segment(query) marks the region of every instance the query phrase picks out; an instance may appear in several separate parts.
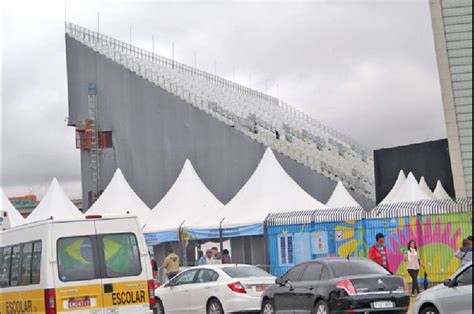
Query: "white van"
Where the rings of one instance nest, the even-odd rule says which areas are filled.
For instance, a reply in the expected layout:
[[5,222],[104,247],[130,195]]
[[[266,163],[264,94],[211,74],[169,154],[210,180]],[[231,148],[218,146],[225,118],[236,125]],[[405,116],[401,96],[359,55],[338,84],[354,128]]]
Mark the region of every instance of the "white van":
[[49,220],[20,226],[0,233],[0,314],[15,313],[90,313],[96,314],[119,313],[155,313],[154,285],[150,260],[144,238],[137,219],[133,217],[123,217],[103,218],[99,216],[86,216],[87,219],[61,221]]

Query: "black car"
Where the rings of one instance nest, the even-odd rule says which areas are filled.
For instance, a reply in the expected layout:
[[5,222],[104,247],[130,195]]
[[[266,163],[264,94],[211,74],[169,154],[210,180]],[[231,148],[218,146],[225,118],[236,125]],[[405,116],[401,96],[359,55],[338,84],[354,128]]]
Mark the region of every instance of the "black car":
[[410,300],[406,284],[403,278],[394,275],[381,266],[370,260],[359,258],[326,258],[300,264],[291,269],[284,275],[276,280],[276,285],[271,287],[264,293],[262,301],[262,314],[285,313],[312,313],[316,314],[337,313],[407,313]]

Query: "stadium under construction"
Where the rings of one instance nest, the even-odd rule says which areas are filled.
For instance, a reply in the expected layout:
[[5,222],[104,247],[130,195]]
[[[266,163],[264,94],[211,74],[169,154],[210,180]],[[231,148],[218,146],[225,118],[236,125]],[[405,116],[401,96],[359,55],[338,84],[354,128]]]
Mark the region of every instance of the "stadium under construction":
[[66,23],[66,46],[69,101],[69,125],[76,128],[77,146],[81,151],[81,167],[84,208],[89,208],[109,182],[117,168],[121,169],[131,186],[149,207],[155,206],[171,187],[187,159],[191,161],[202,180],[224,205],[239,191],[255,170],[267,147],[272,148],[279,162],[288,174],[306,191],[315,198],[324,203],[328,200],[338,181],[342,181],[355,199],[365,208],[372,208],[375,203],[373,152],[348,137],[341,134],[276,98],[115,39],[70,23]]

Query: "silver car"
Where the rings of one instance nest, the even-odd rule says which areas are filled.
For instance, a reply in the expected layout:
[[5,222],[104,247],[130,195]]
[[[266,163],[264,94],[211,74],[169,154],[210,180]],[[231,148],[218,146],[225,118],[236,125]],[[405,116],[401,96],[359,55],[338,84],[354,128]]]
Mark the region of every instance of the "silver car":
[[472,313],[472,263],[463,266],[448,280],[443,284],[434,287],[425,291],[418,296],[414,308],[414,314],[441,314],[445,313],[456,314],[456,313],[463,314],[463,313],[470,314]]

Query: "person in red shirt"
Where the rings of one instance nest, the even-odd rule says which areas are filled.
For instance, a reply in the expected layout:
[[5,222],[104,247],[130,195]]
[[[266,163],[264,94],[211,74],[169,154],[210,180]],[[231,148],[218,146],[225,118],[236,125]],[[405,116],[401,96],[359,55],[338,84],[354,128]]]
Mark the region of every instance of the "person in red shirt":
[[376,236],[376,244],[371,247],[369,251],[369,259],[370,259],[377,263],[386,269],[390,271],[390,266],[388,258],[388,253],[387,249],[385,245],[385,237],[382,233],[378,233]]

